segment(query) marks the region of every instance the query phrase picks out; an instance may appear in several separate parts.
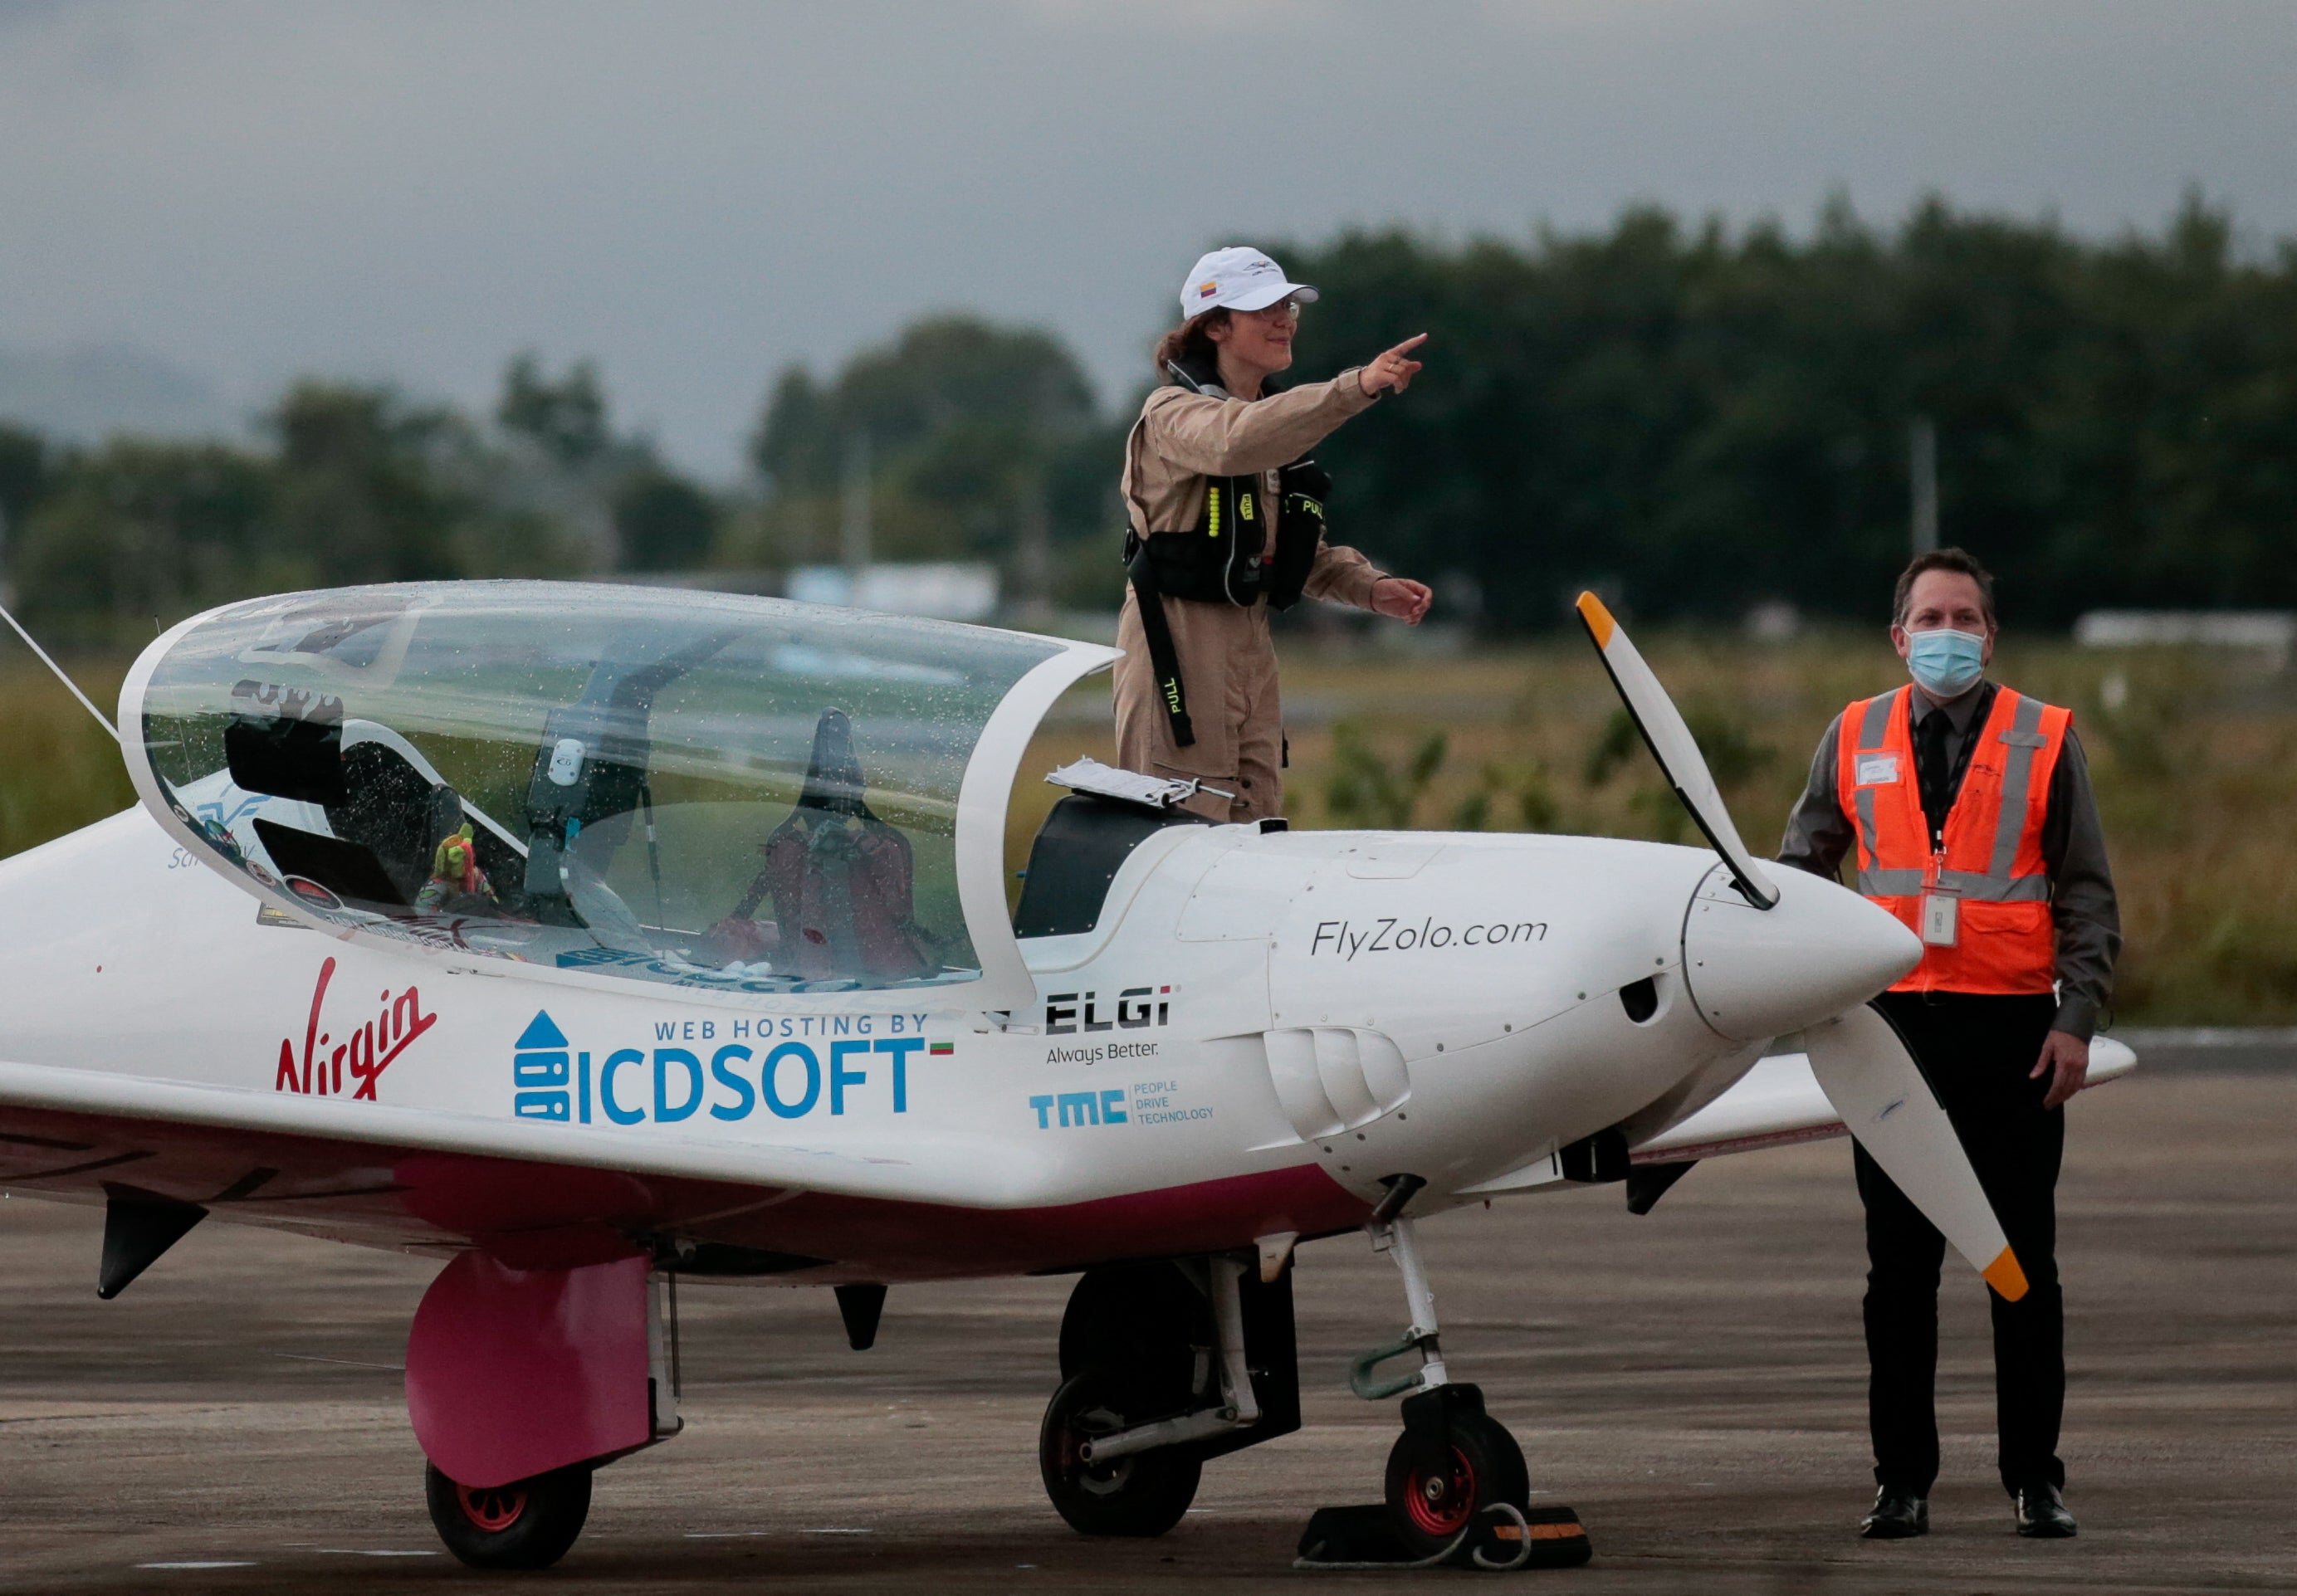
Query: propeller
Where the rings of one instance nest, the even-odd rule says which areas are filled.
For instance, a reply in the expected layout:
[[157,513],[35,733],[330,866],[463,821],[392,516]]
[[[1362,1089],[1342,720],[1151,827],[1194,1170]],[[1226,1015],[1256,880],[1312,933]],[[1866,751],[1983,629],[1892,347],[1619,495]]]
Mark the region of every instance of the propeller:
[[1578,613],[1626,707],[1676,795],[1730,872],[1737,888],[1756,909],[1769,909],[1779,901],[1778,889],[1742,843],[1692,735],[1661,684],[1597,596],[1584,591],[1577,601]]
[[[1956,1132],[1895,1026],[1879,1010],[1863,1003],[1805,1029],[1812,1073],[1847,1128],[1904,1193],[2005,1299],[2016,1302],[2029,1284]],[[1750,905],[1770,913],[1745,926],[1698,926],[1714,949],[1701,968],[1730,965],[1741,985],[1766,985],[1774,968],[1837,962],[1850,929],[1832,909],[1857,907],[1824,897],[1844,888],[1797,876],[1785,893],[1745,848],[1696,742],[1662,685],[1599,598],[1583,592],[1577,610],[1622,700],[1667,780]],[[1692,950],[1692,924],[1686,922],[1686,960]]]
[[1893,1024],[1878,1010],[1864,1005],[1804,1032],[1807,1056],[1815,1077],[1850,1132],[1901,1190],[2001,1296],[2014,1303],[2027,1294],[2028,1282],[1990,1204],[1979,1185],[1955,1130]]

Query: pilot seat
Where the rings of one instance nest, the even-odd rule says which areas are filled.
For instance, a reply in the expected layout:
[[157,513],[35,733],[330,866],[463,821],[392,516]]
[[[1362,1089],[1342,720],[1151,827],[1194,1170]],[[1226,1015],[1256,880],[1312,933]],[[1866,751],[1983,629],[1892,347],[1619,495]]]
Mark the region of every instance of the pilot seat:
[[[913,852],[907,836],[873,814],[865,798],[866,780],[853,747],[851,720],[844,712],[831,707],[819,720],[805,780],[793,811],[760,845],[765,861],[739,904],[709,935],[710,956],[746,960],[770,957],[776,974],[807,980],[852,978],[885,982],[918,978],[938,967],[939,939],[915,920],[913,899]],[[757,925],[755,911],[770,898],[771,926]]]
[[412,904],[430,877],[433,851],[440,839],[462,827],[465,818],[461,798],[451,786],[433,783],[397,751],[380,742],[357,742],[342,752],[344,802],[325,806],[328,825],[337,837],[367,849],[399,891],[399,902]]

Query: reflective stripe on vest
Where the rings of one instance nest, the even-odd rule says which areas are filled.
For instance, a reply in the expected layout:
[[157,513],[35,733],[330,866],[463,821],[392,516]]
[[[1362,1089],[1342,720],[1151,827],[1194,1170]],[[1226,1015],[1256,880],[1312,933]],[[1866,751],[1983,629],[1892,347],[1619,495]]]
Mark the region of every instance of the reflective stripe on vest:
[[2068,712],[2001,688],[1971,752],[1966,776],[1946,821],[1941,860],[1922,810],[1910,721],[1911,687],[1901,689],[1850,705],[1843,716],[1838,779],[1842,809],[1857,827],[1857,890],[1918,928],[1922,894],[1934,889],[1957,898],[1960,932],[1955,947],[1926,947],[1923,963],[1895,989],[2004,992],[2047,991],[2054,974],[2054,933],[2046,907],[2052,891],[2039,848],[2049,782],[2071,717]]

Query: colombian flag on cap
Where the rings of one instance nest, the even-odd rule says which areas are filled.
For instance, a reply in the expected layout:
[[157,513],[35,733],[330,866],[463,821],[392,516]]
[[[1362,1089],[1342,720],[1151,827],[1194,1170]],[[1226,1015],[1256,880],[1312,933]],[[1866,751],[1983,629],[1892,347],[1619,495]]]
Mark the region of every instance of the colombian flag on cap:
[[1218,292],[1219,286],[1217,281],[1206,281],[1198,284],[1197,292],[1199,299],[1211,297]]

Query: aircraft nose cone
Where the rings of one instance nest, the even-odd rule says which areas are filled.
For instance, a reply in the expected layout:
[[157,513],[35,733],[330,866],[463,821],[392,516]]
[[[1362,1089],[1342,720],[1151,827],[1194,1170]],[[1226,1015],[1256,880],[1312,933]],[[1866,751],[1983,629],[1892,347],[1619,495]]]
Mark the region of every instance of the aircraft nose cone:
[[1767,911],[1752,909],[1720,867],[1707,876],[1693,897],[1684,927],[1683,949],[1686,983],[1700,1016],[1717,1033],[1738,1041],[1764,1040],[1817,1024],[1875,996],[1914,967],[1922,957],[1922,944],[1913,932],[1889,912],[1837,884],[1788,868],[1768,872],[1780,891],[1780,901]]

